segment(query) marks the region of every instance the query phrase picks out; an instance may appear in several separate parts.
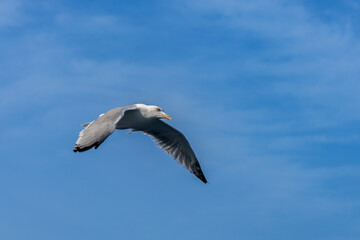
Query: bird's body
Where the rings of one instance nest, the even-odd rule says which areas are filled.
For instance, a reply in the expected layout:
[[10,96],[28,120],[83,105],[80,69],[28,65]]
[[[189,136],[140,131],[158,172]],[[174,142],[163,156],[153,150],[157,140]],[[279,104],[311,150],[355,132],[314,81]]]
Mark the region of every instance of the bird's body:
[[115,108],[101,115],[95,120],[89,123],[83,124],[85,128],[80,132],[79,137],[75,145],[74,152],[82,152],[90,149],[94,146],[95,150],[103,141],[117,129],[131,129],[130,132],[141,131],[151,136],[160,148],[172,156],[176,160],[205,183],[207,182],[196,157],[190,145],[182,133],[160,120],[162,118],[171,119],[171,117],[163,112],[162,109],[156,106],[150,106],[142,104],[136,104],[124,107]]

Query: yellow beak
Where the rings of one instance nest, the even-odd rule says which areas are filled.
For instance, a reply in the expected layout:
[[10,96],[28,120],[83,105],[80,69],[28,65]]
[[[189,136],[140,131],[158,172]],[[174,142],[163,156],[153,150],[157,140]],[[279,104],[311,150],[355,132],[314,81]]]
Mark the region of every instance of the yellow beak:
[[167,119],[167,120],[171,120],[172,117],[169,115],[165,113],[164,112],[163,117]]

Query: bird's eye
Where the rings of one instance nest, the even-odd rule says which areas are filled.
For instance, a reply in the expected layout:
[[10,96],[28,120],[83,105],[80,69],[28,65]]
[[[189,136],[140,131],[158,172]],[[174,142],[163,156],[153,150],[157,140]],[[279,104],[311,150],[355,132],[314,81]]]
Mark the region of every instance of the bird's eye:
[[155,109],[159,112],[162,110],[159,108]]

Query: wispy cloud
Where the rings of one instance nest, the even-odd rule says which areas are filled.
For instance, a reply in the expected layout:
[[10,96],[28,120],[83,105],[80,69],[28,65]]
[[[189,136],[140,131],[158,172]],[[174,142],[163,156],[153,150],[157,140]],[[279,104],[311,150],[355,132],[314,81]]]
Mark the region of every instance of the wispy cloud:
[[[358,195],[349,193],[359,179],[358,165],[351,156],[344,154],[346,147],[352,148],[359,139],[359,134],[350,127],[359,120],[359,79],[360,47],[351,25],[324,21],[299,2],[287,3],[280,1],[212,1],[182,1],[159,7],[163,12],[139,24],[132,24],[129,19],[112,13],[95,14],[84,10],[79,15],[62,8],[51,8],[45,28],[41,16],[33,15],[30,25],[14,34],[0,39],[0,60],[6,71],[1,71],[0,107],[2,124],[7,127],[0,135],[3,152],[16,159],[27,159],[28,154],[32,155],[31,161],[48,160],[58,156],[69,158],[73,143],[84,121],[90,121],[109,108],[139,102],[159,104],[174,117],[172,124],[187,136],[210,179],[210,188],[202,195],[213,196],[200,206],[204,211],[210,209],[220,214],[227,213],[232,223],[244,216],[250,221],[241,223],[243,231],[256,230],[269,225],[268,233],[301,225],[310,232],[313,223],[317,226],[344,213],[351,232],[356,232],[357,216],[350,213],[359,209]],[[5,15],[0,17],[0,28],[14,25],[20,15],[21,4],[4,1]],[[112,138],[112,144],[117,145],[130,139],[122,136]],[[341,224],[333,228],[344,234],[346,226]],[[340,187],[335,184],[336,180],[343,180],[344,186]],[[20,143],[24,151],[16,151]],[[338,194],[345,194],[348,198],[340,198]],[[50,151],[42,150],[43,143]],[[329,237],[331,231],[323,235]]]
[[303,6],[298,3],[285,3],[281,1],[252,1],[251,3],[243,1],[214,1],[203,2],[199,1],[189,3],[197,11],[206,14],[218,14],[217,20],[219,24],[241,34],[247,34],[261,41],[267,41],[267,45],[261,47],[255,56],[248,55],[236,62],[233,67],[245,72],[260,73],[265,78],[272,78],[274,90],[280,94],[291,94],[298,97],[304,107],[315,104],[329,108],[327,112],[323,117],[324,122],[333,113],[338,121],[359,120],[358,105],[352,104],[359,100],[359,86],[358,81],[360,74],[358,66],[360,62],[359,56],[360,46],[349,25],[340,23],[325,22],[319,17],[311,13]]

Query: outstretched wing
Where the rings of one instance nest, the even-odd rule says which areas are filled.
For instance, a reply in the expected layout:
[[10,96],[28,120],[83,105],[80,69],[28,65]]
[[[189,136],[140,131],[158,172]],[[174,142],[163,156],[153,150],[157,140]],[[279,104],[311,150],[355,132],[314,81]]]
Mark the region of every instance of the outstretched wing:
[[110,135],[114,132],[116,125],[120,119],[124,116],[125,112],[128,110],[134,109],[134,107],[128,106],[130,107],[116,108],[111,110],[105,113],[100,115],[97,119],[92,122],[84,124],[83,125],[85,128],[79,133],[79,137],[77,141],[73,150],[75,152],[82,152],[92,148],[93,146],[96,150],[100,144]]
[[198,161],[189,143],[183,134],[174,128],[170,126],[164,122],[158,119],[154,119],[151,123],[146,126],[142,131],[152,137],[159,147],[169,154],[182,165],[201,180],[205,183],[208,183],[202,171]]

